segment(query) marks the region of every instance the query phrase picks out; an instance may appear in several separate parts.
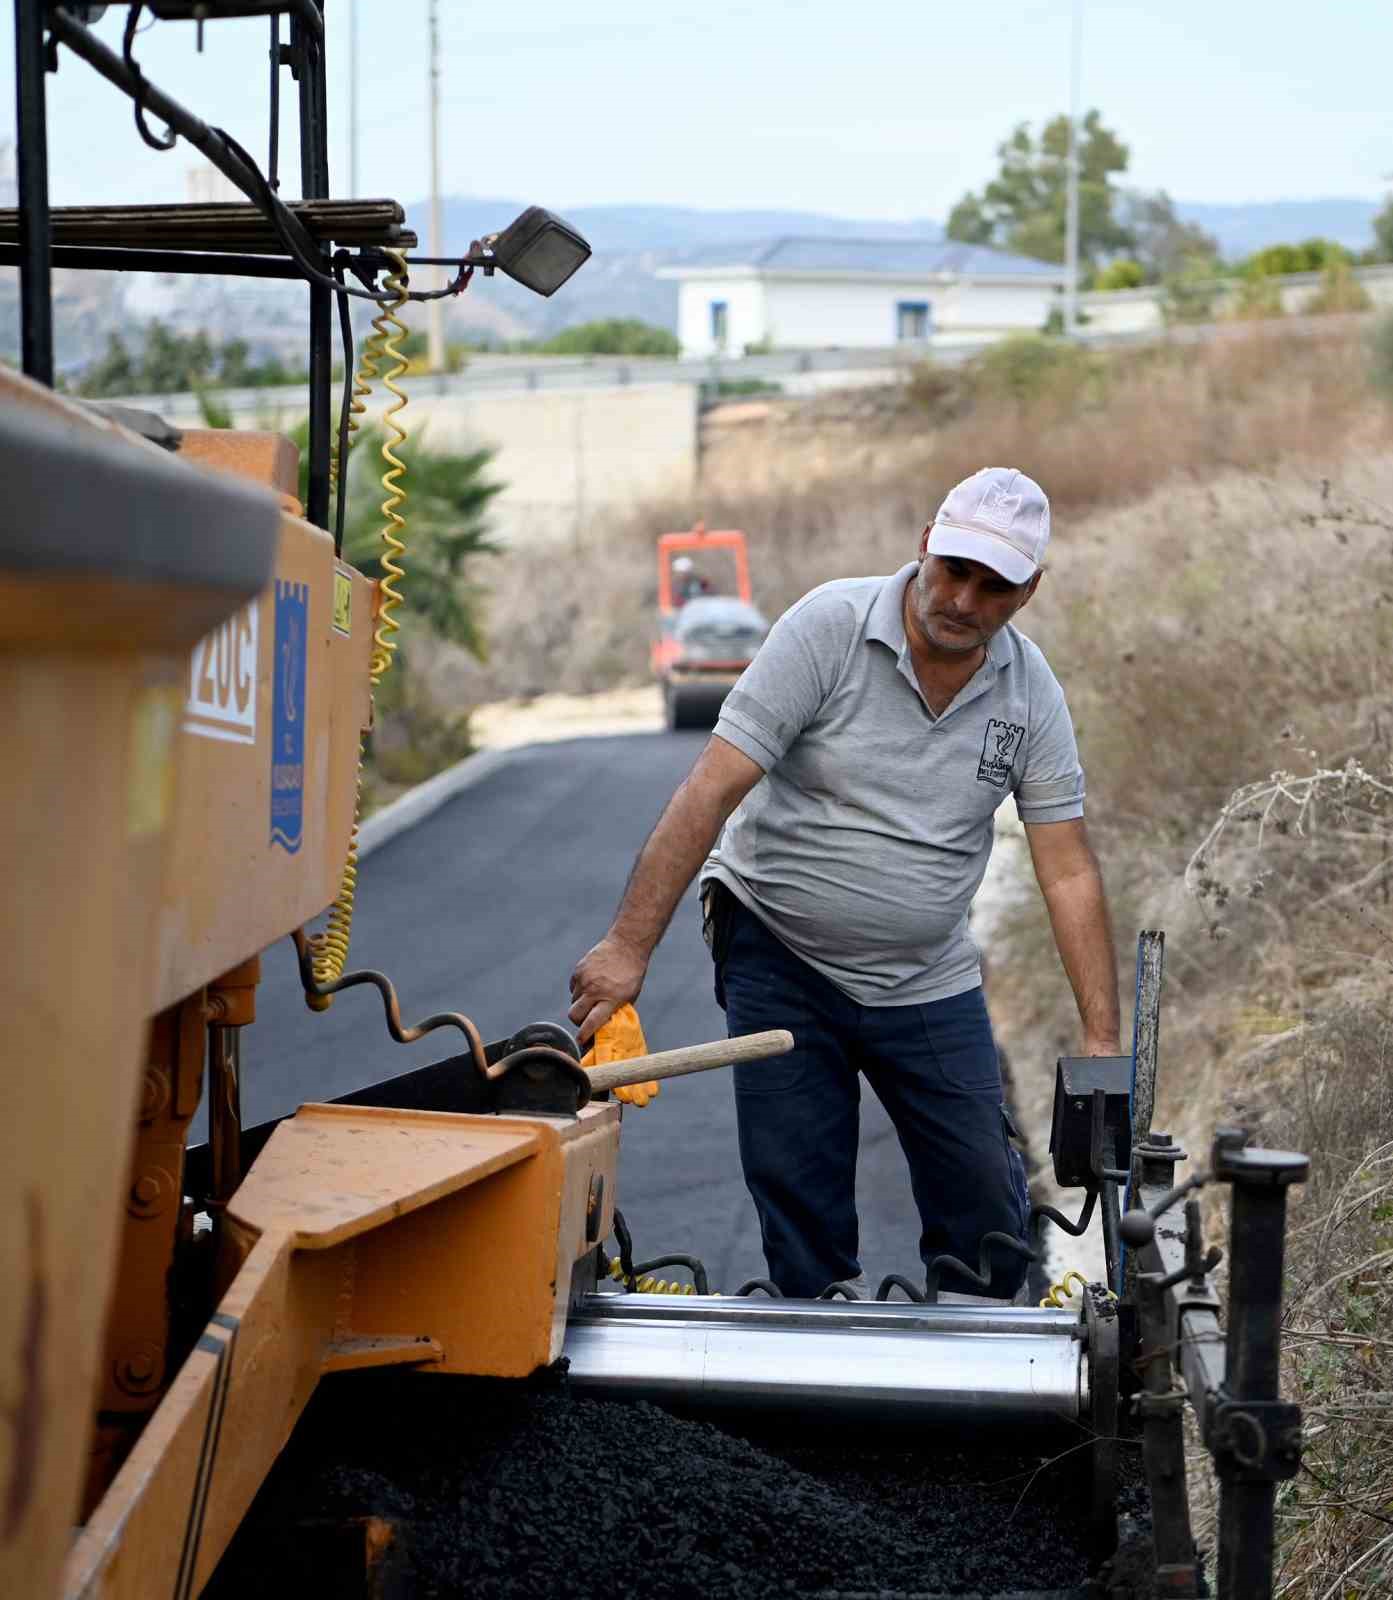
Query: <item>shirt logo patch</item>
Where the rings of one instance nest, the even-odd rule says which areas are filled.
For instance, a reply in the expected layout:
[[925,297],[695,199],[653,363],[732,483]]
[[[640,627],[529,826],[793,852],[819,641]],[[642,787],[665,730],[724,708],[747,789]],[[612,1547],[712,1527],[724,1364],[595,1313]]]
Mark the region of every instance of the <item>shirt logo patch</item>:
[[988,721],[976,779],[1002,789],[1006,787],[1025,731],[1024,727],[993,718]]

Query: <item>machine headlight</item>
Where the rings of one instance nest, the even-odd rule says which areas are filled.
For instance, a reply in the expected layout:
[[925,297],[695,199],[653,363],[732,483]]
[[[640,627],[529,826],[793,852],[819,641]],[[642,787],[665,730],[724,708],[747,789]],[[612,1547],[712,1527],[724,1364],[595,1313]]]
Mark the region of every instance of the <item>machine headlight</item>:
[[541,296],[550,296],[568,280],[591,255],[591,246],[575,229],[544,207],[531,206],[503,230],[480,241],[490,264]]

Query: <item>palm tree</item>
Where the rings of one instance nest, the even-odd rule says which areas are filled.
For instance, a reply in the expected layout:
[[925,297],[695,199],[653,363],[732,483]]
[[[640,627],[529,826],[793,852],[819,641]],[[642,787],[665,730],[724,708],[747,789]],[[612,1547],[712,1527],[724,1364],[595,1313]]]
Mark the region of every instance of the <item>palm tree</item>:
[[[476,556],[496,554],[500,548],[488,532],[487,509],[503,485],[484,476],[495,452],[483,447],[461,454],[435,450],[419,436],[396,451],[407,467],[400,484],[408,498],[398,509],[407,520],[405,553],[399,560],[406,573],[398,584],[411,615],[423,621],[440,637],[463,647],[482,660],[487,642],[479,619],[480,596],[466,565]],[[343,557],[372,579],[384,577],[381,506],[386,497],[380,481],[387,464],[380,453],[385,430],[374,424],[359,431],[349,459]]]
[[[486,639],[480,620],[481,596],[465,565],[473,556],[498,554],[499,547],[488,531],[486,510],[503,485],[484,476],[495,452],[483,447],[461,454],[434,450],[420,434],[395,450],[407,468],[399,483],[408,496],[398,512],[406,518],[406,550],[399,562],[406,574],[397,584],[406,602],[400,618],[420,619],[441,639],[461,646],[481,660],[486,654]],[[342,556],[371,579],[383,578],[382,503],[387,497],[380,480],[388,465],[380,451],[387,432],[378,424],[367,424],[355,434],[349,456]],[[307,494],[308,422],[301,422],[289,435],[300,449],[300,493],[302,504]],[[398,636],[399,665],[402,637]]]

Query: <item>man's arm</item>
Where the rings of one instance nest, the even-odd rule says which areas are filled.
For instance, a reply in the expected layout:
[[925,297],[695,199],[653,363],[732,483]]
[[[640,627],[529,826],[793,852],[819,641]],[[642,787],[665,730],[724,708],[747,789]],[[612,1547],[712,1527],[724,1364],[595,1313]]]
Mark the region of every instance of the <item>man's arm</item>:
[[582,1044],[622,1005],[635,999],[642,986],[649,961],[680,900],[714,844],[726,820],[764,773],[759,764],[718,736],[713,736],[666,808],[635,862],[615,918],[605,937],[580,960],[569,982],[573,1003],[567,1015],[579,1028]]
[[1083,818],[1067,821],[1025,825],[1034,871],[1047,907],[1056,944],[1075,996],[1083,1028],[1086,1055],[1111,1055],[1119,1052],[1120,1017],[1113,936],[1100,870],[1088,839]]

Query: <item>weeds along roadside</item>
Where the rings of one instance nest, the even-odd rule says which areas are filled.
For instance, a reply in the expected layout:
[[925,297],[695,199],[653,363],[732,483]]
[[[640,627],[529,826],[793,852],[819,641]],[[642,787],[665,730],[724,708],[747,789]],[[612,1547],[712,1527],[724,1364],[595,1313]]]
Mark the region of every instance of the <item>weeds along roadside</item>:
[[[1340,430],[1302,439],[1278,468],[1227,469],[1203,483],[1178,480],[1122,509],[1095,514],[1060,537],[1050,576],[1024,621],[1068,687],[1088,776],[1090,828],[1104,864],[1126,963],[1135,929],[1161,925],[1169,935],[1158,1119],[1200,1160],[1215,1120],[1242,1120],[1265,1142],[1308,1150],[1314,1178],[1293,1200],[1288,1314],[1290,1387],[1308,1409],[1308,1472],[1282,1492],[1281,1593],[1304,1600],[1393,1594],[1393,1153],[1393,1021],[1393,467],[1384,428],[1353,366]],[[1015,1059],[1046,1063],[1075,1043],[1072,1010],[1035,897],[1025,898],[1002,927],[995,1001]],[[1196,1458],[1196,1501],[1213,1503]]]
[[750,535],[756,599],[775,615],[808,589],[830,578],[891,570],[912,556],[919,530],[952,484],[984,464],[1010,462],[1036,475],[1052,495],[1062,545],[1081,513],[1134,502],[1162,485],[1205,482],[1224,472],[1268,471],[1285,461],[1310,462],[1313,473],[1381,432],[1366,379],[1365,331],[1342,320],[1328,331],[1255,325],[1236,338],[1101,355],[1034,338],[1011,339],[967,368],[927,368],[909,385],[855,402],[840,396],[757,406],[767,419],[721,430],[728,437],[706,455],[699,489],[618,515],[596,515],[578,540],[512,549],[481,574],[489,592],[489,661],[455,681],[452,692],[483,701],[563,689],[584,692],[644,681],[656,596],[653,544],[657,532],[704,523],[744,528]]

